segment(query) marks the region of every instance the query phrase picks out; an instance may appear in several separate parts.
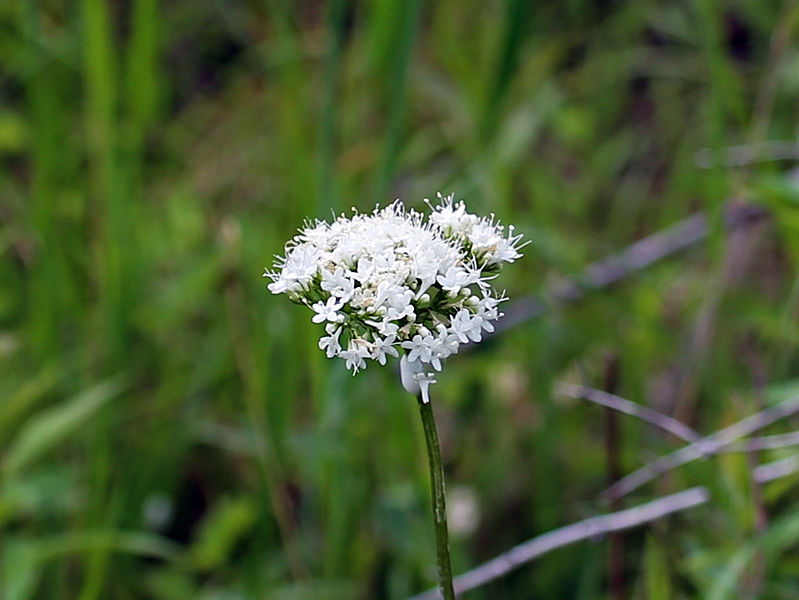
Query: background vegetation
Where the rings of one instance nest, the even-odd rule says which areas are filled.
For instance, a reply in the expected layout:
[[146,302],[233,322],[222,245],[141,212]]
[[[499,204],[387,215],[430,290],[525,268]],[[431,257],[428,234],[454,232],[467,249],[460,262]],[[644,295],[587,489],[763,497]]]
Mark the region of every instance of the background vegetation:
[[[449,363],[434,392],[453,512],[454,569],[460,573],[535,535],[612,508],[597,498],[608,482],[683,444],[644,423],[556,393],[556,383],[571,382],[609,389],[708,433],[799,391],[796,316],[799,297],[799,188],[795,174],[799,84],[799,5],[791,0],[569,0],[564,2],[371,0],[362,2],[41,0],[0,2],[0,597],[8,599],[401,599],[433,585],[435,564],[423,440],[413,398],[402,391],[392,368],[371,368],[354,379],[322,357],[308,312],[266,292],[261,273],[304,218],[384,204],[398,196],[414,207],[437,191],[454,192],[476,212],[493,212],[528,236],[527,255],[498,281],[512,298],[539,293],[598,259],[702,209],[709,218],[708,240],[612,287],[528,321]],[[707,458],[662,477],[626,498],[628,506],[701,483],[711,489],[711,503],[627,533],[559,549],[472,593],[466,598],[799,598],[796,476],[761,486],[752,483],[752,466],[791,454],[791,448]],[[728,161],[727,146],[788,139],[787,160]],[[722,224],[729,203],[760,205],[770,217],[729,234]]]

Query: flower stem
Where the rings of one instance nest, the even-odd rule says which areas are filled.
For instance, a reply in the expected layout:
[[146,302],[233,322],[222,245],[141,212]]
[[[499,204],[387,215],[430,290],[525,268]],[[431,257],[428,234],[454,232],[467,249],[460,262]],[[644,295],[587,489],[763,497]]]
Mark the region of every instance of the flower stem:
[[444,600],[455,600],[455,595],[453,587],[448,538],[444,477],[440,446],[431,403],[423,401],[421,395],[418,396],[419,406],[425,436],[430,472],[433,509],[433,518],[435,531],[437,554],[439,589]]

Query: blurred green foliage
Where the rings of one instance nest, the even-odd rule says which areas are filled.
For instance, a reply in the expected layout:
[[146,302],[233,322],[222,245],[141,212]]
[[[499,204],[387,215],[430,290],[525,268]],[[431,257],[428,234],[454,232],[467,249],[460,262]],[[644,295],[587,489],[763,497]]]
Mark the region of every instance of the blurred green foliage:
[[[554,395],[552,382],[573,381],[606,388],[609,359],[621,365],[617,392],[710,432],[762,407],[770,386],[796,390],[799,292],[799,185],[790,160],[721,166],[726,146],[797,139],[799,7],[792,0],[480,1],[369,0],[364,2],[13,0],[0,3],[0,593],[2,599],[401,599],[433,585],[434,565],[423,442],[413,399],[400,390],[394,370],[373,368],[354,379],[322,357],[308,312],[268,294],[260,274],[303,220],[401,198],[414,207],[439,190],[463,197],[474,212],[494,212],[529,238],[525,257],[498,280],[511,298],[539,291],[600,257],[701,209],[712,219],[710,240],[616,286],[497,337],[477,351],[451,359],[434,390],[449,485],[475,518],[453,528],[454,569],[461,572],[539,533],[607,509],[595,500],[607,482],[606,416],[602,409]],[[713,490],[712,504],[622,535],[622,598],[796,598],[799,579],[796,477],[753,488],[752,465],[792,453],[788,450],[701,460],[635,493],[630,504],[701,482]],[[607,598],[608,540],[598,540],[554,552],[472,593],[467,598]],[[620,416],[617,459],[626,473],[679,443],[639,423]],[[770,222],[727,235],[721,225],[723,206],[730,201],[755,203],[770,210]],[[695,157],[705,147],[716,166],[702,169]]]

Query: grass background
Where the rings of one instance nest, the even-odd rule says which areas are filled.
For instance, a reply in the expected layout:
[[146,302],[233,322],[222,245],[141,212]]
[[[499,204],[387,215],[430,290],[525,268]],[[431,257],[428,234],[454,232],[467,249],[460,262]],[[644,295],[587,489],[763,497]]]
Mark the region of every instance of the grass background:
[[[640,423],[555,394],[553,384],[564,380],[611,389],[709,433],[799,389],[796,316],[799,297],[799,190],[790,160],[700,168],[698,150],[723,159],[727,146],[797,138],[799,83],[799,5],[790,0],[490,1],[301,1],[13,0],[0,3],[0,593],[3,599],[401,599],[433,585],[434,551],[422,433],[413,399],[402,391],[392,368],[371,368],[354,379],[315,348],[319,333],[306,311],[268,293],[260,274],[304,219],[401,199],[415,208],[438,191],[457,193],[477,213],[494,212],[529,238],[524,257],[498,280],[511,298],[541,291],[599,258],[701,209],[710,217],[709,240],[610,289],[544,315],[450,361],[434,391],[452,508],[467,516],[453,526],[454,570],[461,572],[537,534],[607,509],[596,498],[609,481],[679,444]],[[702,483],[714,493],[710,505],[625,534],[556,551],[465,597],[469,598],[799,598],[796,477],[760,487],[751,484],[752,465],[792,453],[786,450],[702,460],[635,492],[629,504]],[[723,208],[728,203],[753,203],[770,211],[769,221],[728,235],[722,226]]]

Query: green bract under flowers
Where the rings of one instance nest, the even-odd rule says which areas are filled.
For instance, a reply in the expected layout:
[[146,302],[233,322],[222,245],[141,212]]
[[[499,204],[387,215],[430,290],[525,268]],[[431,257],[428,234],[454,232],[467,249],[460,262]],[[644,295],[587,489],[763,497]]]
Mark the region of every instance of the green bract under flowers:
[[422,213],[406,209],[400,201],[368,214],[341,215],[332,223],[321,221],[309,223],[286,245],[284,257],[277,257],[273,270],[263,275],[273,280],[267,287],[274,294],[282,293],[314,310],[313,323],[324,323],[326,335],[318,342],[328,357],[342,357],[353,374],[366,367],[368,359],[384,364],[389,356],[398,357],[401,351],[403,384],[411,392],[421,391],[426,400],[428,384],[434,382],[432,369],[441,370],[443,360],[457,352],[461,344],[480,341],[484,332],[493,332],[492,322],[502,316],[497,307],[505,298],[492,289],[489,282],[504,262],[513,262],[520,257],[520,235],[514,235],[513,226],[506,228],[493,218],[481,218],[467,212],[463,202],[438,195],[439,202],[427,219]]

